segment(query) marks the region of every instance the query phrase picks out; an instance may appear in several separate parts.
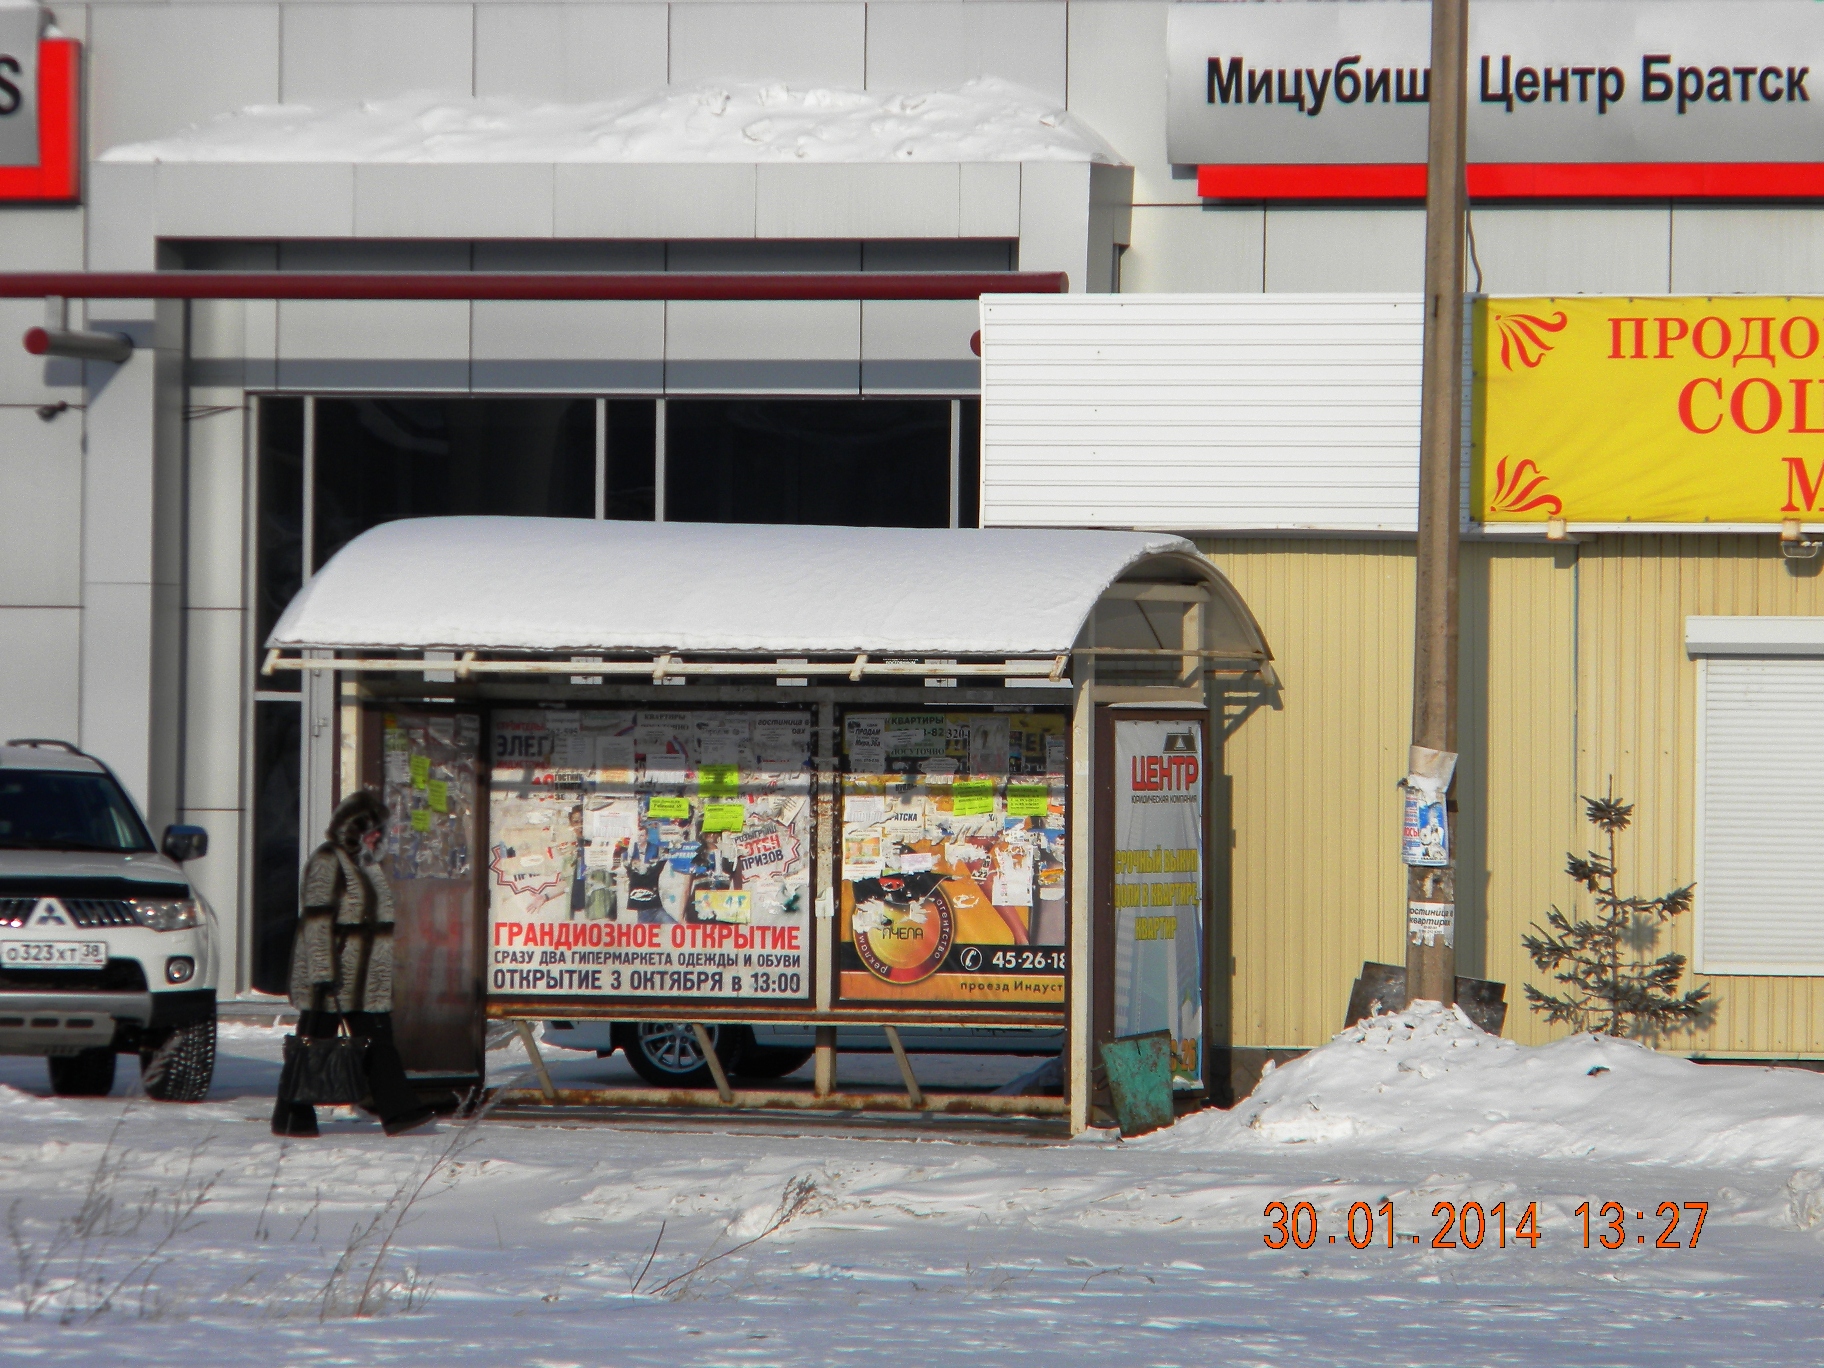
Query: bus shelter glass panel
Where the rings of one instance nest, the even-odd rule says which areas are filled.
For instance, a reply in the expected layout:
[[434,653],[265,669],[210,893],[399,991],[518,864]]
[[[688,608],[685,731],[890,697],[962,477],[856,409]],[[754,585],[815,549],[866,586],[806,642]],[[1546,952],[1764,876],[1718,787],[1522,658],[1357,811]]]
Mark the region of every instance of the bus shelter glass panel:
[[490,992],[499,995],[695,1000],[802,1001],[810,996],[812,715],[802,711],[537,709],[497,710],[492,719],[488,854]]
[[844,717],[839,992],[846,1001],[952,1004],[966,1010],[1064,1007],[1067,964],[1068,714],[1024,709],[992,712],[848,712]]

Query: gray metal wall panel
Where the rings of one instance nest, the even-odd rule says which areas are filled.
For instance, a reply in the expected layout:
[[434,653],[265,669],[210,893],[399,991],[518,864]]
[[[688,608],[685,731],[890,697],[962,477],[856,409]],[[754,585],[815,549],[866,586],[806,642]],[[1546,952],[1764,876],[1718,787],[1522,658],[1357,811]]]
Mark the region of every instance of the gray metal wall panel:
[[444,238],[539,238],[552,236],[554,219],[554,167],[548,164],[368,164],[354,167],[354,232],[361,237],[413,239]]
[[362,3],[358,4],[287,4],[283,12],[280,98],[286,103],[379,99],[414,91],[433,91],[454,94],[473,93],[473,6],[462,4],[409,3]]
[[555,234],[560,237],[619,237],[639,239],[752,238],[755,230],[755,166],[743,164],[670,165],[653,164],[561,164],[555,170]]
[[867,87],[874,90],[917,92],[951,88],[976,77],[991,76],[1010,81],[1063,103],[1066,95],[1066,6],[1058,0],[995,0],[871,3],[867,15]]
[[712,81],[861,88],[865,80],[866,5],[859,3],[802,3],[788,1],[763,4],[711,3],[673,5],[670,20],[670,82],[681,85]]
[[[1671,271],[1671,212],[1667,206],[1488,206],[1475,207],[1471,215],[1476,251],[1482,270],[1483,292],[1530,295],[1590,293],[1639,294],[1667,292]],[[1476,279],[1472,268],[1468,278],[1472,288]]]
[[275,103],[279,98],[280,6],[269,4],[179,4],[98,4],[90,17],[85,88],[88,94],[88,149],[91,156],[120,144],[170,135],[209,117],[250,105]]
[[43,736],[79,742],[80,730],[82,610],[75,608],[38,608],[0,607],[0,718],[4,718],[5,736]]
[[358,169],[350,164],[242,164],[205,163],[159,163],[156,170],[156,232],[163,237],[331,238],[348,236],[355,231],[355,189]]
[[83,476],[82,413],[69,410],[45,422],[29,407],[0,407],[0,605],[37,607],[74,606],[81,604],[82,492]]
[[946,163],[878,164],[762,164],[757,167],[756,236],[765,239],[955,238],[960,231],[960,166]]
[[1424,240],[1424,212],[1422,208],[1288,208],[1270,205],[1266,211],[1265,283],[1269,292],[1353,292],[1417,290],[1423,289]]
[[1132,242],[1121,258],[1120,290],[1125,293],[1253,292],[1264,288],[1265,213],[1259,206],[1208,208],[1194,205],[1137,206],[1132,213]]
[[1135,203],[1197,203],[1195,178],[1175,176],[1166,154],[1166,17],[1169,5],[1162,0],[1075,0],[1069,11],[1069,104],[1072,114],[1089,125],[1135,167]]
[[1697,294],[1742,292],[1776,294],[1824,292],[1824,208],[1809,206],[1710,207],[1680,205],[1672,209],[1672,292]]
[[667,304],[667,392],[857,393],[860,387],[860,305],[851,301],[686,301]]
[[467,390],[469,383],[470,305],[465,301],[285,301],[279,307],[278,383],[282,388],[309,390]]
[[668,7],[661,3],[577,4],[512,3],[475,5],[475,94],[561,101],[593,101],[611,99],[667,83]]
[[656,391],[662,386],[665,337],[665,305],[657,301],[476,301],[472,315],[472,387],[478,391]]

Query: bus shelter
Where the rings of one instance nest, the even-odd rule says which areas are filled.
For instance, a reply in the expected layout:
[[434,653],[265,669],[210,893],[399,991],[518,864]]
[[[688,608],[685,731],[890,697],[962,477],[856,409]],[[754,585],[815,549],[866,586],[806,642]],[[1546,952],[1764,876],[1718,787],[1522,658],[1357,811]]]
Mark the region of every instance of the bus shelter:
[[[708,1105],[883,1106],[839,1089],[834,1027],[883,1025],[900,1058],[909,1109],[1066,1112],[1075,1131],[1091,1123],[1096,1040],[1165,1029],[1179,1088],[1208,1087],[1210,887],[1211,680],[1257,682],[1271,654],[1246,604],[1190,542],[1167,534],[1066,530],[844,528],[465,517],[393,521],[352,540],[298,594],[269,637],[263,671],[304,671],[303,809],[307,833],[320,831],[339,796],[363,785],[381,792],[391,813],[383,859],[398,909],[397,1037],[418,1076],[480,1080],[488,1019],[520,1023],[547,1098],[558,1100],[525,1022],[552,1018],[691,1023],[709,1058],[717,1089],[691,1097]],[[921,1092],[895,1032],[908,1025],[1066,1028],[1064,1098],[943,1096]],[[703,1024],[763,1020],[819,1027],[812,1091],[735,1092],[716,1062]],[[592,1101],[678,1104],[666,1090],[616,1089]]]

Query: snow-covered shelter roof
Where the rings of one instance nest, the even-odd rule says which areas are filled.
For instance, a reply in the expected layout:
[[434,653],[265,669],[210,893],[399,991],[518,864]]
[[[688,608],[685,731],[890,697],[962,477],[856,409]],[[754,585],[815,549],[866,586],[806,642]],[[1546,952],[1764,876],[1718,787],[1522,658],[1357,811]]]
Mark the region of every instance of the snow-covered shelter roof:
[[388,522],[355,538],[332,557],[291,602],[266,643],[280,649],[672,652],[762,654],[906,653],[920,656],[1053,655],[1072,650],[1102,596],[1118,580],[1202,587],[1208,594],[1203,640],[1227,657],[1256,661],[1271,658],[1249,611],[1221,573],[1186,540],[1170,534],[1075,530],[867,528],[634,522],[522,517],[435,517]]

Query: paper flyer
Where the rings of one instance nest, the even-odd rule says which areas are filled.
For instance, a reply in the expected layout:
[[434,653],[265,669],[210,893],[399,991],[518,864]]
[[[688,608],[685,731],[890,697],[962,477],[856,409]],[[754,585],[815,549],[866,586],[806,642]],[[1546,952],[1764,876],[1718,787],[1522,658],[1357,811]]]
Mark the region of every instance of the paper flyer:
[[842,1000],[953,1003],[975,1008],[1063,1006],[1066,976],[1067,715],[1057,711],[850,713],[844,716],[838,989]]
[[472,836],[477,803],[479,716],[475,714],[439,714],[413,710],[399,710],[382,714],[381,743],[382,798],[390,812],[383,850],[383,869],[390,882],[467,879],[472,871]]

